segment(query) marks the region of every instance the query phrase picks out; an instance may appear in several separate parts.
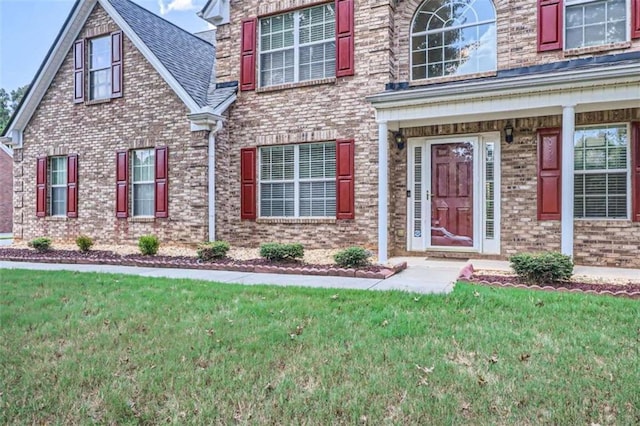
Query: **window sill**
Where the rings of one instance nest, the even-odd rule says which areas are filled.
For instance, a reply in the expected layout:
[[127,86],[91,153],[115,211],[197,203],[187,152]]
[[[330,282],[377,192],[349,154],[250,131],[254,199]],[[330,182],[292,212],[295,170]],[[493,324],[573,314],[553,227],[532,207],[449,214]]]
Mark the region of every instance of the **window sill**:
[[595,217],[587,217],[585,218],[574,218],[575,223],[576,222],[631,222],[631,218],[617,218]]
[[44,219],[48,222],[65,222],[69,220],[70,218],[66,216],[45,216]]
[[256,223],[271,224],[336,224],[336,218],[330,217],[303,218],[270,218],[264,217],[256,219]]
[[409,82],[409,86],[418,86],[457,81],[476,79],[477,78],[492,77],[497,75],[497,71],[492,71],[478,73],[452,76],[447,76],[412,80]]
[[615,50],[625,49],[631,47],[631,42],[627,41],[628,42],[620,42],[602,45],[585,47],[579,48],[568,49],[564,51],[564,57],[571,57],[594,53],[605,52]]
[[89,106],[93,105],[97,105],[111,102],[111,98],[106,98],[104,99],[88,100],[84,102],[84,105]]
[[145,216],[141,216],[137,217],[129,217],[127,218],[128,222],[143,223],[150,223],[155,222],[156,218],[155,217]]
[[328,84],[333,84],[337,81],[336,77],[332,77],[328,78],[304,81],[302,82],[292,83],[270,86],[263,87],[259,87],[256,89],[256,93],[265,93],[284,90],[303,87]]

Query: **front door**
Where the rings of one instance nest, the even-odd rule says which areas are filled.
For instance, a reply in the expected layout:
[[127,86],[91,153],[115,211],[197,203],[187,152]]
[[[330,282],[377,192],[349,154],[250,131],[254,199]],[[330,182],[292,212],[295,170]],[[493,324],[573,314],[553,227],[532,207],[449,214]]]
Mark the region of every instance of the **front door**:
[[430,200],[431,210],[430,246],[452,247],[456,246],[473,247],[473,157],[474,147],[472,142],[462,142],[460,143],[452,143],[430,144],[431,164]]
[[475,239],[477,235],[474,213],[478,191],[481,186],[476,155],[479,143],[477,136],[447,140],[437,140],[415,141],[410,144],[409,160],[408,205],[410,235],[408,242],[410,250],[438,249],[461,250],[478,249]]

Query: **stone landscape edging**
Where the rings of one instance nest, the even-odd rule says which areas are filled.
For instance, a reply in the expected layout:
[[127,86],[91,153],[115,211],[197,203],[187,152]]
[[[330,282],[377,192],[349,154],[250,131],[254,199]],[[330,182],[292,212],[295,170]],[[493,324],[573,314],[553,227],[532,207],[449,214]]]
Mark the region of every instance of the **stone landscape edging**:
[[484,280],[460,278],[459,281],[471,284],[475,284],[494,287],[528,289],[545,291],[550,292],[559,292],[584,294],[605,295],[617,297],[624,297],[634,299],[640,299],[640,292],[636,291],[619,291],[613,292],[609,290],[596,291],[591,289],[587,290],[576,288],[571,289],[564,287],[543,286],[535,285],[530,285],[511,283],[492,282]]
[[386,279],[398,273],[407,268],[407,263],[403,262],[387,267],[381,267],[381,270],[376,272],[351,268],[341,268],[334,265],[328,265],[324,267],[317,265],[311,266],[249,265],[236,265],[227,263],[205,262],[192,263],[182,260],[176,260],[172,262],[167,262],[151,259],[147,260],[135,259],[101,259],[79,258],[67,258],[61,259],[50,256],[34,256],[27,259],[23,257],[4,255],[0,260],[20,262],[78,264],[101,265],[112,265],[142,267],[157,267],[179,269],[211,270],[256,273],[267,273],[301,275],[332,276],[379,279]]

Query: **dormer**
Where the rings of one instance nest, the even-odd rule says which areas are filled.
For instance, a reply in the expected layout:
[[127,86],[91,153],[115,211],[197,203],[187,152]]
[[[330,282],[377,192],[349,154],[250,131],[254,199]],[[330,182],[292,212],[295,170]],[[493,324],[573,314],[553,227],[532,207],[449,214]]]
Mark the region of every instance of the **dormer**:
[[198,16],[213,25],[218,26],[230,23],[230,7],[229,0],[209,0],[200,12],[198,12]]

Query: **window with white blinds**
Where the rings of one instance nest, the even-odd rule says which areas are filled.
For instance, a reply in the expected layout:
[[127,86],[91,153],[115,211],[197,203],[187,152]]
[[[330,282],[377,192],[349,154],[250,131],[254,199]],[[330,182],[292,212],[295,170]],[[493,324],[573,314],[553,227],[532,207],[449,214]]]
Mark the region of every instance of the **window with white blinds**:
[[260,19],[260,86],[268,86],[331,77],[335,76],[335,13],[333,3],[275,16]]
[[263,147],[259,149],[260,207],[260,217],[335,217],[336,211],[336,151],[335,142]]
[[575,160],[574,165],[575,176],[574,181],[574,214],[576,218],[628,218],[627,210],[629,193],[628,174],[628,130],[626,125],[614,125],[597,127],[577,128],[574,137]]
[[50,211],[52,216],[65,216],[67,213],[67,157],[52,157],[50,160],[50,182],[51,182],[49,195],[50,205]]
[[154,211],[155,193],[154,189],[155,181],[155,149],[142,149],[132,151],[132,183],[133,187],[132,194],[133,216],[154,216]]

